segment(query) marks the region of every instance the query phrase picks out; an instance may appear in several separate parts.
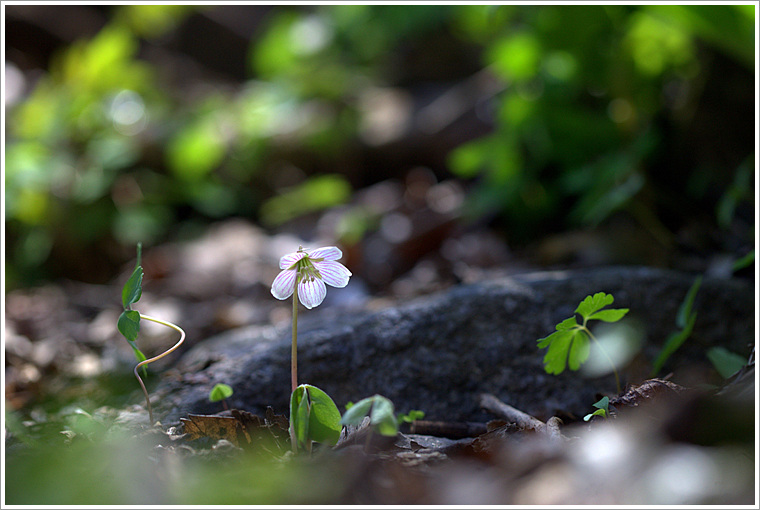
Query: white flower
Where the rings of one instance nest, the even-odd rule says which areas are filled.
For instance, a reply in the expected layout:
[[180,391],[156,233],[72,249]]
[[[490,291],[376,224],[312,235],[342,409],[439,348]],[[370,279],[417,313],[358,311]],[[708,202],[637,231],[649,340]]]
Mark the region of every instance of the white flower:
[[308,250],[299,247],[299,251],[283,256],[280,260],[280,272],[273,282],[271,292],[274,297],[281,300],[286,299],[292,295],[297,283],[299,300],[308,310],[321,304],[326,295],[326,284],[337,288],[341,288],[346,286],[352,273],[342,264],[336,261],[342,257],[342,251],[336,247],[332,246]]

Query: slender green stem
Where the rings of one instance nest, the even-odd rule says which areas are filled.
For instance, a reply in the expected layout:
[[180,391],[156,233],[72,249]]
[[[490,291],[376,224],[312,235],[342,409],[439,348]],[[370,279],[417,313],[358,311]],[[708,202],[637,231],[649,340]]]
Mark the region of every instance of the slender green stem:
[[[297,380],[297,335],[298,295],[298,284],[299,276],[297,276],[293,294],[292,327],[291,363],[291,394],[295,391],[298,385]],[[297,441],[294,426],[294,420],[291,416],[291,425],[290,430],[291,444],[293,453],[297,453]]]
[[176,330],[180,333],[180,338],[176,344],[168,350],[152,358],[144,360],[136,365],[134,369],[134,373],[144,393],[146,400],[147,408],[149,412],[150,422],[152,426],[154,423],[153,415],[148,393],[146,387],[138,373],[139,368],[150,363],[158,360],[169,354],[179,347],[184,341],[186,335],[182,328],[174,324],[155,318],[141,314],[140,313],[140,318],[161,324]]
[[621,389],[619,377],[615,364],[601,344],[585,325],[582,327],[592,340],[599,346],[600,350],[604,355],[607,359],[612,367],[616,382],[616,386],[618,394],[620,394],[622,390]]
[[293,292],[292,330],[291,360],[291,392],[295,390],[298,386],[297,379],[297,323],[298,309],[297,302],[298,304],[297,292]]

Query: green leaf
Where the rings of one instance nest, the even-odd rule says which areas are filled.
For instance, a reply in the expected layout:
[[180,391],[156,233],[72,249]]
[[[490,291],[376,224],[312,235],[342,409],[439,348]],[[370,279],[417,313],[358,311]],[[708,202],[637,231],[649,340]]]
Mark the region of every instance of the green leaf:
[[594,416],[601,416],[606,417],[607,411],[604,410],[606,409],[598,409],[592,413],[586,415],[583,419],[584,421],[588,421]]
[[677,327],[682,329],[686,326],[688,321],[692,314],[692,308],[697,293],[702,282],[702,275],[696,277],[685,298],[679,308],[676,319],[676,323]]
[[[134,342],[129,342],[132,348],[136,358],[138,362],[138,364],[147,359],[143,352],[138,348]],[[147,377],[147,364],[141,367],[142,373],[144,377]]]
[[298,445],[303,447],[307,444],[309,431],[309,402],[305,387],[302,385],[296,388],[291,395],[290,412],[290,425],[295,435]]
[[669,335],[653,364],[652,370],[650,374],[652,378],[657,375],[669,357],[687,340],[690,335],[696,320],[697,315],[696,313],[692,313],[684,329],[680,331],[672,333]]
[[142,290],[141,286],[143,277],[143,271],[142,267],[138,265],[133,272],[129,279],[125,284],[122,291],[123,306],[125,310],[129,310],[131,305],[140,299]]
[[398,433],[398,422],[394,413],[394,407],[392,402],[384,396],[376,395],[363,399],[352,406],[346,412],[341,419],[340,423],[344,425],[357,425],[361,423],[365,416],[369,416],[371,421],[372,428],[381,435],[394,436]]
[[[551,374],[559,374],[563,372],[565,368],[569,349],[577,330],[567,330],[556,332],[543,340],[550,340],[549,348],[543,360],[545,371]],[[546,346],[539,343],[540,347]]]
[[732,271],[736,272],[740,270],[753,264],[755,260],[755,250],[753,249],[745,255],[734,262],[732,266]]
[[379,395],[375,395],[373,405],[370,416],[371,424],[374,430],[380,434],[386,436],[395,436],[398,431],[398,423],[395,415],[393,403],[385,397]]
[[210,392],[209,397],[210,402],[217,402],[223,400],[232,396],[233,392],[232,388],[228,385],[221,383],[219,383],[214,386]]
[[340,423],[343,425],[353,425],[358,426],[362,421],[364,417],[369,415],[373,402],[373,397],[370,397],[363,399],[347,408],[346,412],[342,417]]
[[586,321],[593,314],[602,308],[613,303],[614,299],[612,295],[607,294],[603,292],[599,292],[592,296],[590,295],[583,300],[576,309],[575,312],[581,315]]
[[722,347],[713,347],[707,351],[706,355],[718,372],[725,380],[732,376],[747,364],[747,360],[741,356]]
[[411,423],[416,420],[421,420],[425,415],[424,411],[418,410],[411,410],[405,414],[400,414],[396,417],[398,421],[402,421],[407,423]]
[[120,316],[117,323],[117,327],[120,332],[130,343],[134,343],[137,339],[139,333],[140,323],[140,314],[138,311],[130,310],[125,310]]
[[610,401],[609,397],[605,396],[604,397],[600,399],[600,400],[592,405],[598,409],[599,409],[607,411],[609,407],[609,401]]
[[310,410],[308,434],[309,438],[313,441],[322,443],[335,444],[339,439],[341,428],[340,422],[341,418],[340,412],[332,399],[323,390],[311,385],[303,385],[306,389],[310,403]]
[[590,352],[590,341],[588,335],[582,330],[576,330],[573,335],[573,340],[569,350],[569,354],[568,365],[571,370],[575,371],[579,369],[581,364],[588,359]]
[[556,325],[556,330],[560,331],[565,330],[569,330],[578,325],[577,321],[575,317],[572,317],[567,319]]
[[588,316],[588,320],[600,320],[606,322],[616,322],[623,318],[627,314],[630,309],[611,309],[599,311],[592,314]]

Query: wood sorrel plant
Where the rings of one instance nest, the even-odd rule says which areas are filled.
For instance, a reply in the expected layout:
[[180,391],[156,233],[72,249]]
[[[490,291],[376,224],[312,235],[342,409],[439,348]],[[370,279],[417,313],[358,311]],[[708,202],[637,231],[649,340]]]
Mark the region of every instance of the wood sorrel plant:
[[[142,294],[142,288],[143,270],[141,266],[141,243],[137,244],[137,261],[135,269],[122,290],[123,311],[118,320],[117,325],[118,329],[131,346],[138,361],[134,369],[134,373],[141,387],[145,397],[151,425],[154,423],[153,415],[149,397],[146,387],[138,372],[142,367],[143,375],[147,376],[146,365],[162,358],[177,349],[183,342],[185,338],[185,332],[177,325],[152,317],[143,314],[131,309],[131,305],[139,301]],[[141,352],[136,343],[139,332],[141,319],[155,322],[174,329],[180,333],[180,338],[174,346],[159,355],[149,359]]]
[[310,450],[312,441],[336,442],[340,431],[340,413],[331,398],[323,391],[311,385],[297,385],[297,321],[299,300],[309,310],[321,304],[326,296],[326,284],[338,288],[346,287],[352,273],[342,264],[336,261],[342,257],[342,252],[335,246],[305,250],[300,245],[297,251],[281,257],[279,264],[281,271],[272,283],[271,292],[276,299],[284,300],[292,295],[293,302],[292,321],[291,366],[291,400],[290,431],[293,452],[300,445]]

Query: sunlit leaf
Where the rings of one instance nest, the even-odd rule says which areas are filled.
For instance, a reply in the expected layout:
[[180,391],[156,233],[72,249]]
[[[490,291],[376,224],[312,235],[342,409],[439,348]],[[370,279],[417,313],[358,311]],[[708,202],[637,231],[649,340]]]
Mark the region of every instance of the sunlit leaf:
[[590,295],[583,299],[574,312],[581,315],[585,319],[602,308],[613,303],[614,299],[612,295],[607,294],[603,292],[599,292],[592,296]]

